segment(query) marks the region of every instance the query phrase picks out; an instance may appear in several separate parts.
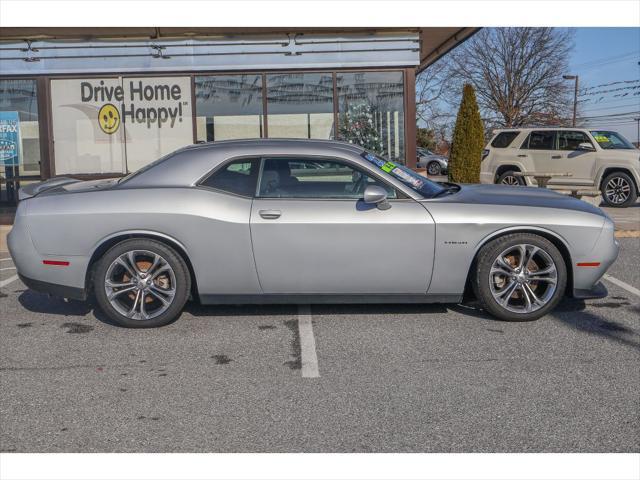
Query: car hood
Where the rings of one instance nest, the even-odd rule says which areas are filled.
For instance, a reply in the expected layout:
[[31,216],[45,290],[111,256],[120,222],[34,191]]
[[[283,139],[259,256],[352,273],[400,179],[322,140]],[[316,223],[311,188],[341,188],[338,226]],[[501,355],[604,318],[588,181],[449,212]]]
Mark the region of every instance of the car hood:
[[590,213],[606,217],[605,213],[598,207],[570,196],[558,193],[548,189],[533,187],[475,184],[462,184],[459,192],[436,199],[446,203],[457,203],[539,207],[564,209]]

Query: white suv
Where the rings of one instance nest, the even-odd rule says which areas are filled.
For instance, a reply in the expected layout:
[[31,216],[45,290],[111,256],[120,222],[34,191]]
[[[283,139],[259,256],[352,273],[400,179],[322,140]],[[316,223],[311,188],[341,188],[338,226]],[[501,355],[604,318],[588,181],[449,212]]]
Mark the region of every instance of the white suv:
[[607,205],[615,207],[626,207],[636,202],[640,184],[640,151],[621,135],[612,131],[589,130],[578,128],[519,128],[496,130],[494,136],[483,152],[483,158],[481,166],[481,182],[514,185],[536,185],[535,180],[531,177],[515,176],[515,172],[532,173],[569,174],[571,176],[560,176],[552,178],[549,182],[549,187],[556,189],[598,189]]

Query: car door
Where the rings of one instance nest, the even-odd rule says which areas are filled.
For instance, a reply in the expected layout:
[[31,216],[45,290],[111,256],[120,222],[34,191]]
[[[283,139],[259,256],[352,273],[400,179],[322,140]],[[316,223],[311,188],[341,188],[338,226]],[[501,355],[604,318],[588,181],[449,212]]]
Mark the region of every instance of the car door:
[[[527,167],[527,173],[546,173],[550,167],[552,151],[553,151],[555,139],[555,132],[550,130],[542,130],[538,131],[532,131],[527,138],[518,152],[518,159]],[[531,181],[536,182],[531,177]]]
[[[552,153],[549,168],[549,173],[569,173],[571,177],[555,177],[549,183],[555,185],[593,185],[595,175],[596,159],[597,155],[592,141],[584,132],[569,130],[557,130],[556,148]],[[579,149],[578,146],[583,143],[588,143],[593,147],[593,151]]]
[[[433,220],[424,207],[375,176],[345,159],[297,158],[263,158],[257,196],[254,200],[250,219],[254,256],[259,279],[263,292],[269,294],[411,294],[427,292],[432,269],[435,231]],[[384,210],[363,202],[362,194],[367,185],[376,184],[386,189],[391,208]]]

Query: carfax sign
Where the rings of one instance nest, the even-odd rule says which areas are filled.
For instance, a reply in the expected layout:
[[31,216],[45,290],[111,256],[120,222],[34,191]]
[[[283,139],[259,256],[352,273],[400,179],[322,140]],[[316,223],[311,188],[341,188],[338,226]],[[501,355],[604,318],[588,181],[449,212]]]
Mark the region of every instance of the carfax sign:
[[0,165],[7,166],[16,166],[20,164],[20,129],[18,112],[14,111],[0,111]]

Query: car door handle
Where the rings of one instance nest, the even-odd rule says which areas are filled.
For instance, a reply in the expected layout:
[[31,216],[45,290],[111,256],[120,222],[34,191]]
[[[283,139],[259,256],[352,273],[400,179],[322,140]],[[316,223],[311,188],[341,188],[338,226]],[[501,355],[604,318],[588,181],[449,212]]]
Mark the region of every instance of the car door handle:
[[518,154],[517,157],[523,158],[528,156],[525,154]]
[[267,219],[276,219],[280,217],[281,215],[281,211],[277,210],[259,210],[259,214],[262,218]]
[[552,155],[551,158],[554,159],[560,159],[563,157],[560,155]]

